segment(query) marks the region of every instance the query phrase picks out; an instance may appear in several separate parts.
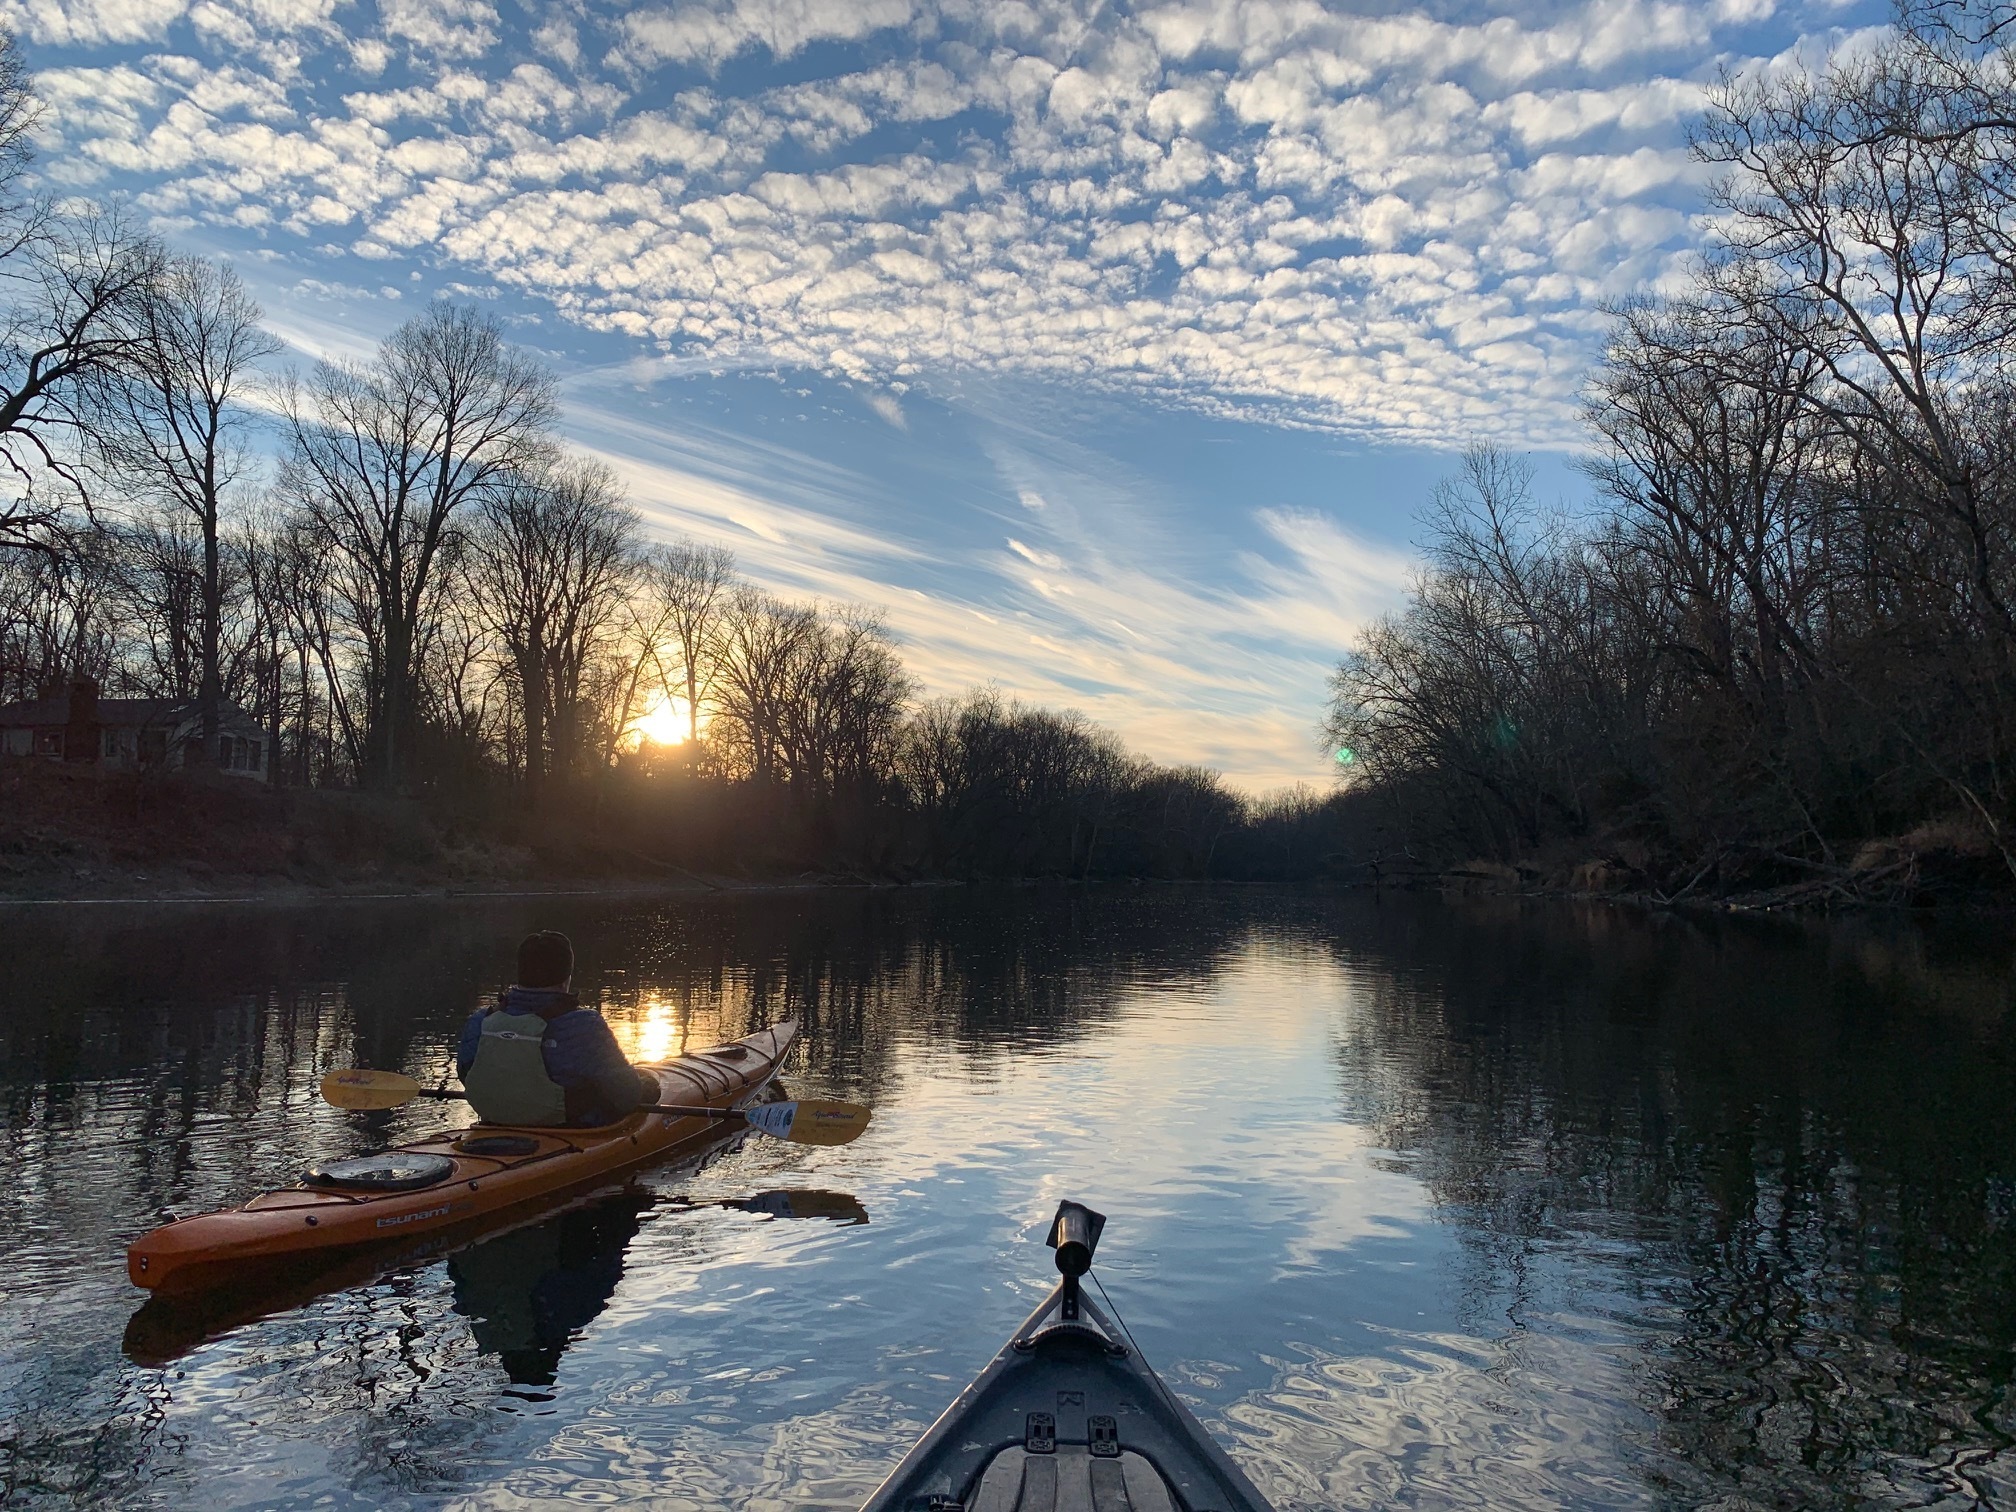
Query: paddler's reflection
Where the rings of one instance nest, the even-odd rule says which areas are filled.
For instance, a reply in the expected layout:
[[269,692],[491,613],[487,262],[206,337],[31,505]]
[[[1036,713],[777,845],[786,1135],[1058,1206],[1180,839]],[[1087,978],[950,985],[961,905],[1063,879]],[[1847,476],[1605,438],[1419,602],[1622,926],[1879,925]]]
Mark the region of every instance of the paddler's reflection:
[[642,1214],[652,1205],[650,1198],[629,1195],[569,1212],[477,1243],[448,1259],[455,1311],[470,1318],[477,1348],[498,1357],[513,1385],[552,1385],[560,1359],[573,1335],[603,1312],[622,1276],[626,1247],[639,1229]]
[[[455,1311],[469,1318],[477,1348],[498,1358],[514,1386],[540,1387],[553,1385],[561,1358],[573,1338],[605,1309],[624,1273],[626,1248],[657,1200],[641,1194],[626,1194],[479,1242],[452,1255],[447,1262]],[[779,1189],[741,1198],[694,1202],[675,1199],[665,1205],[675,1210],[720,1206],[776,1218],[814,1218],[852,1226],[870,1221],[865,1208],[850,1194],[816,1189]]]

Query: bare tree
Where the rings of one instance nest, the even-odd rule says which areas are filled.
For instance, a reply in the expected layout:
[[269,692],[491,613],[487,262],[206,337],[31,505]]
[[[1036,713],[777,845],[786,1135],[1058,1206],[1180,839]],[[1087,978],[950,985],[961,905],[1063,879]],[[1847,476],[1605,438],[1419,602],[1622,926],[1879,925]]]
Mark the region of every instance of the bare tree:
[[1806,341],[1783,342],[1781,321],[1761,329],[1726,308],[1682,300],[1664,305],[1637,302],[1619,310],[1603,368],[1592,382],[1586,418],[1605,446],[1588,468],[1602,491],[1623,510],[1630,545],[1657,558],[1655,579],[1670,596],[1665,615],[1682,636],[1677,646],[1704,674],[1750,698],[1767,723],[1779,720],[1789,681],[1816,674],[1815,623],[1828,574],[1836,492],[1824,484],[1833,434],[1822,409],[1811,401],[1822,367]]
[[150,514],[134,522],[102,525],[102,534],[112,547],[113,572],[124,620],[135,643],[129,660],[137,682],[155,695],[186,703],[196,695],[202,677],[202,624],[205,600],[202,541],[185,519]]
[[689,743],[698,743],[703,704],[713,695],[721,633],[737,583],[733,554],[720,546],[680,541],[651,550],[642,563],[642,582],[649,623],[660,628],[646,638],[661,685],[669,695],[676,689],[685,701]]
[[0,554],[0,701],[41,696],[77,674],[111,682],[121,677],[126,638],[120,581],[123,570],[123,546],[103,524],[82,520],[66,522],[54,550]]
[[1977,461],[1953,406],[2003,356],[2016,336],[2016,290],[2003,275],[1999,248],[1983,242],[1981,229],[2005,218],[1979,200],[1978,135],[1955,135],[1939,103],[1949,98],[1910,63],[1908,50],[1892,49],[1872,60],[1839,59],[1817,74],[1798,70],[1733,78],[1717,92],[1694,140],[1699,156],[1724,170],[1717,189],[1725,246],[1718,289],[1755,326],[1810,357],[1826,380],[1810,386],[1805,399],[1893,468],[1892,486],[1916,492],[1915,505],[1944,533],[1963,562],[1973,607],[1996,632],[2004,659],[2016,657],[2016,603],[2009,591],[2016,520],[1977,488]]
[[762,786],[783,786],[811,801],[870,793],[892,773],[899,728],[912,689],[879,618],[856,608],[825,614],[817,606],[785,604],[752,589],[742,589],[731,600],[721,634],[717,726],[722,732],[717,743],[735,772]]
[[718,694],[720,707],[711,738],[734,774],[764,787],[785,784],[792,774],[785,729],[791,701],[799,694],[802,670],[810,654],[808,646],[819,634],[819,616],[814,608],[786,604],[754,588],[742,587],[731,596],[720,628]]
[[164,257],[157,243],[139,233],[120,213],[88,211],[68,218],[43,220],[12,249],[0,245],[0,283],[11,284],[11,299],[0,321],[0,465],[14,479],[11,495],[0,500],[0,548],[50,549],[50,532],[69,503],[89,498],[79,458],[88,441],[87,394],[94,380],[126,363],[135,352],[135,316],[158,280]]
[[259,380],[259,363],[277,354],[281,344],[260,327],[261,312],[233,270],[200,257],[180,257],[169,261],[149,288],[119,315],[127,336],[126,360],[100,373],[92,387],[92,441],[105,469],[129,497],[191,521],[200,541],[198,653],[199,760],[215,761],[223,687],[221,654],[224,620],[222,535],[226,500],[255,465],[249,439],[248,389]]
[[536,360],[509,350],[495,321],[464,308],[440,304],[394,332],[369,366],[321,363],[304,386],[289,391],[284,407],[291,445],[282,481],[344,564],[349,581],[345,599],[367,651],[363,669],[364,772],[367,782],[385,787],[401,780],[415,728],[425,621],[441,585],[438,569],[460,511],[539,463],[551,447],[546,434],[556,412],[553,378]]
[[0,29],[0,469],[11,476],[11,486],[0,498],[0,549],[55,550],[69,505],[89,499],[77,463],[87,437],[84,397],[93,381],[124,361],[132,350],[133,333],[129,317],[150,291],[165,261],[163,249],[121,213],[92,208],[61,214],[47,197],[30,192],[27,179],[33,156],[32,135],[42,113],[14,36]]
[[524,741],[524,776],[528,793],[536,795],[549,777],[564,779],[578,771],[585,756],[602,748],[594,716],[585,705],[593,663],[608,650],[634,572],[637,522],[612,471],[603,464],[574,459],[540,464],[502,480],[480,505],[481,526],[472,537],[470,584],[490,628],[501,643],[518,694]]

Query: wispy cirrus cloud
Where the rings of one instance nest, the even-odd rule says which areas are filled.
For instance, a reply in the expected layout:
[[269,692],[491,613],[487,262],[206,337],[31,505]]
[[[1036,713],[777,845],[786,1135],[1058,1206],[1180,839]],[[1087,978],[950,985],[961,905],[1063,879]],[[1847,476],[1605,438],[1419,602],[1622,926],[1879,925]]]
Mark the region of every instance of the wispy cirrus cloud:
[[[1154,512],[1151,481],[1102,452],[970,412],[962,418],[983,434],[996,497],[1023,522],[980,543],[948,539],[943,520],[891,515],[881,479],[782,443],[754,444],[746,434],[694,423],[652,424],[611,414],[605,378],[575,388],[573,431],[614,465],[653,532],[727,544],[748,576],[786,595],[869,605],[882,612],[925,696],[957,694],[986,683],[1027,701],[1081,710],[1157,760],[1210,764],[1255,791],[1319,775],[1313,702],[1338,648],[1371,616],[1397,605],[1410,566],[1407,552],[1361,540],[1320,510],[1260,509],[1251,517],[1255,546],[1230,553],[1233,571],[1220,582],[1200,583],[1195,550],[1172,537],[1162,548],[1143,538]],[[987,527],[985,507],[968,510],[963,523]],[[1045,490],[1040,513],[1015,500]]]

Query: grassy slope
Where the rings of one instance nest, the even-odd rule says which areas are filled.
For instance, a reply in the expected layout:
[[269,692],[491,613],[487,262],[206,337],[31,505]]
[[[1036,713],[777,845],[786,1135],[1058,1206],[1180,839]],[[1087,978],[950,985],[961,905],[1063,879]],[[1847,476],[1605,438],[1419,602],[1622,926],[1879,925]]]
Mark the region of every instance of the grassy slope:
[[291,887],[348,891],[505,883],[533,880],[546,873],[535,849],[455,829],[416,803],[352,793],[277,789],[216,774],[107,775],[43,761],[0,758],[0,894],[21,897],[202,894]]

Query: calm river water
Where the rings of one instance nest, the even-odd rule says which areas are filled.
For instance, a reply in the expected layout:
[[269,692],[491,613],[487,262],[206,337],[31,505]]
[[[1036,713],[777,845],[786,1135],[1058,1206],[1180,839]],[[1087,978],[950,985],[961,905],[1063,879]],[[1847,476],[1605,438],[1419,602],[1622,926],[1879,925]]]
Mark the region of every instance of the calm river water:
[[[1567,905],[1150,889],[1024,890],[244,906],[0,910],[0,1500],[18,1506],[853,1508],[1049,1286],[1043,1224],[1061,1196],[1109,1214],[1099,1272],[1147,1355],[1280,1508],[2016,1508],[2016,944],[2007,925],[1697,921]],[[462,1017],[502,980],[519,933],[548,924],[576,936],[582,985],[640,1059],[702,1045],[792,1013],[806,1021],[787,1087],[873,1103],[875,1126],[845,1149],[749,1141],[448,1256],[418,1256],[319,1296],[228,1297],[207,1314],[147,1308],[123,1277],[123,1246],[161,1217],[223,1205],[329,1158],[462,1120],[452,1105],[348,1116],[317,1103],[318,1074],[351,1062],[438,1076]]]

